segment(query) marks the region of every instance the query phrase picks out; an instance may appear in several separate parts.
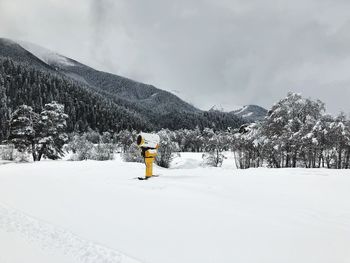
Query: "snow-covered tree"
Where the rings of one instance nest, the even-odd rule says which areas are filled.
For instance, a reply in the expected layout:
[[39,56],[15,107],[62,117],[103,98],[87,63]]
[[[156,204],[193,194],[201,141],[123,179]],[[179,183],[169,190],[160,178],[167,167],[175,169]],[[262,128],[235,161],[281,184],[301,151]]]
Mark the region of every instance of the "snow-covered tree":
[[37,115],[34,113],[32,108],[26,105],[22,105],[16,110],[14,112],[11,116],[10,123],[10,128],[9,143],[13,144],[19,152],[32,152],[34,158],[35,154],[35,150],[34,146],[35,146],[34,140],[36,135],[34,128],[35,122]]
[[99,132],[98,134],[98,132],[91,129],[89,129],[88,132],[84,133],[86,134],[86,139],[91,142],[91,143],[96,144],[100,143],[101,137]]
[[[346,119],[346,116],[342,113],[336,117],[332,123],[330,123],[330,128],[328,136],[329,136],[329,139],[332,143],[334,151],[333,158],[335,162],[334,163],[335,168],[339,169],[344,168],[349,166],[350,152],[349,154],[350,142],[350,130],[349,123]],[[346,154],[345,161],[344,158],[344,154]]]
[[89,141],[88,142],[86,134],[81,135],[77,134],[75,134],[70,140],[66,148],[67,151],[71,151],[72,153],[71,157],[70,159],[74,161],[79,161],[91,159],[92,151],[94,145]]
[[238,168],[243,169],[254,167],[259,167],[263,162],[263,147],[267,142],[266,138],[262,136],[261,131],[261,124],[257,123],[253,123],[253,124],[241,126],[239,130],[235,133],[233,138],[232,138],[230,143],[233,147],[234,154],[235,158],[235,162]]
[[94,145],[91,149],[91,151],[90,158],[94,160],[101,161],[113,160],[114,158],[114,153],[113,149],[110,144],[106,144],[100,143],[96,145]]
[[44,105],[44,109],[39,116],[39,120],[37,126],[36,139],[36,143],[37,155],[35,160],[40,161],[43,156],[52,159],[57,159],[63,156],[63,147],[65,143],[68,139],[66,132],[66,120],[68,119],[68,115],[64,113],[64,106],[56,102],[52,102]]
[[120,148],[121,148],[122,152],[126,152],[132,144],[136,141],[137,133],[136,131],[123,130],[121,131],[115,135],[115,139],[114,139]]
[[4,160],[13,161],[15,160],[16,156],[16,152],[15,148],[13,144],[9,144],[5,145],[0,145],[0,159]]
[[6,138],[7,137],[8,125],[8,114],[7,101],[6,90],[4,85],[4,81],[1,75],[0,76],[0,143],[2,138]]
[[158,149],[158,154],[156,158],[156,161],[158,165],[165,168],[169,168],[171,162],[176,155],[177,154],[175,153],[179,151],[179,147],[178,145],[174,140],[175,134],[169,130],[167,129],[163,129],[157,133],[160,137],[160,145]]
[[327,167],[330,168],[330,163],[326,160],[330,160],[328,158],[333,150],[333,144],[330,131],[331,123],[333,123],[334,119],[331,115],[325,114],[317,121],[312,130],[313,135],[312,137],[312,141],[318,149],[317,164],[317,168],[324,167],[327,163]]
[[213,129],[207,128],[203,130],[203,136],[205,143],[204,142],[205,148],[205,152],[202,157],[203,157],[204,162],[208,165],[212,166],[217,167],[221,166],[225,157],[222,152],[229,146],[228,134],[225,132],[214,132]]
[[204,142],[203,136],[202,133],[198,127],[197,127],[193,130],[184,129],[180,137],[180,144],[182,149],[183,147],[183,151],[199,152],[199,151],[203,150]]
[[[311,101],[313,100],[303,98],[300,94],[292,93],[288,93],[287,97],[275,104],[268,113],[268,115],[262,123],[262,135],[267,138],[270,155],[269,163],[276,167],[296,167],[299,154],[306,154],[304,151],[312,152],[313,145],[309,140],[312,136],[312,129],[317,122],[321,117],[324,111],[324,104],[320,101]],[[302,145],[304,141],[307,145]]]
[[134,141],[124,153],[122,153],[122,159],[126,162],[137,162],[142,163],[144,162],[144,158],[142,157],[140,148],[139,148],[135,142]]

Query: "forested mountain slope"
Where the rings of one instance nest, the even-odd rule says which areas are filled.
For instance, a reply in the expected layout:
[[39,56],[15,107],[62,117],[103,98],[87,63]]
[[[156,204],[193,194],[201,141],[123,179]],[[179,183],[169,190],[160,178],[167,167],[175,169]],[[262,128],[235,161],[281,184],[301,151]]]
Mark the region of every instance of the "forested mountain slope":
[[25,66],[36,69],[46,71],[53,73],[55,72],[54,68],[53,68],[25,49],[22,46],[15,42],[9,39],[1,38],[0,39],[0,58],[9,58]]
[[141,115],[117,104],[101,95],[86,88],[78,85],[72,81],[58,76],[45,73],[16,64],[11,60],[0,61],[0,119],[2,138],[5,139],[8,129],[8,121],[12,112],[20,105],[25,104],[31,106],[36,112],[40,112],[44,105],[52,101],[57,101],[65,105],[65,112],[69,115],[68,124],[69,131],[84,131],[90,128],[100,131],[127,129],[148,130],[152,128],[144,119]]
[[245,121],[231,113],[201,111],[172,94],[149,85],[108,73],[95,70],[76,61],[35,45],[0,38],[0,99],[4,102],[2,106],[2,134],[6,133],[6,122],[14,109],[24,103],[32,106],[35,110],[39,111],[45,103],[55,100],[65,105],[66,111],[70,118],[68,127],[70,131],[76,130],[81,131],[91,128],[101,132],[107,130],[116,131],[126,128],[131,128],[139,130],[154,130],[162,128],[168,128],[172,129],[187,128],[191,129],[197,126],[201,128],[210,127],[218,129],[224,129],[241,125]]
[[76,80],[93,88],[107,92],[111,96],[115,97],[120,104],[125,99],[125,105],[137,107],[158,113],[166,113],[171,112],[175,109],[181,111],[197,112],[200,111],[193,106],[185,102],[176,96],[166,91],[158,89],[151,85],[144,84],[124,77],[96,70],[90,67],[41,47],[30,43],[20,42],[21,46],[33,54],[38,58],[51,67],[67,76]]

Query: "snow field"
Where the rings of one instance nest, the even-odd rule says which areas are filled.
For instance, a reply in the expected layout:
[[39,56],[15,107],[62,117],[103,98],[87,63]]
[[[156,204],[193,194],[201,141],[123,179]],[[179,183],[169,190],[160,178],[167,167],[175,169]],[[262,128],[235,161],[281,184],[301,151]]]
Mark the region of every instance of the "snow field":
[[59,161],[22,164],[8,164],[0,166],[0,261],[15,263],[30,262],[42,263],[51,262],[69,263],[82,262],[146,262],[150,263],[177,262],[243,262],[270,263],[291,262],[344,263],[350,261],[350,170],[302,169],[263,169],[234,170],[232,156],[225,160],[222,168],[201,167],[200,154],[185,153],[174,161],[171,169],[155,168],[155,173],[161,176],[147,181],[139,181],[133,178],[144,174],[144,164],[124,163],[119,160],[103,162],[92,161],[78,162]]

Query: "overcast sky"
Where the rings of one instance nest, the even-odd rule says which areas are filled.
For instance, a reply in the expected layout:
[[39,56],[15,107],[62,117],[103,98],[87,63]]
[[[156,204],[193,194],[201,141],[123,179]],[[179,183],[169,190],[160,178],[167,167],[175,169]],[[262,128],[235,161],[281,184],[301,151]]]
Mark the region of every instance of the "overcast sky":
[[334,114],[341,110],[350,113],[350,1],[346,0],[167,0],[0,0],[0,36],[32,42],[87,64],[98,69],[129,77],[171,91],[200,108],[207,109],[214,105],[220,105],[227,110],[233,109],[240,105],[257,104],[268,108],[289,91],[299,92],[308,97],[318,98],[326,102],[328,110]]

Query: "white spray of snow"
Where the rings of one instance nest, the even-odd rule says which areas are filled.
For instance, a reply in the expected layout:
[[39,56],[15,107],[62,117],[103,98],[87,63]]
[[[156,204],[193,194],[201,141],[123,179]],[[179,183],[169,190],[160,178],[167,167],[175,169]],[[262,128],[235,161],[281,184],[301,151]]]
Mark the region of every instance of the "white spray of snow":
[[18,44],[38,58],[47,64],[52,65],[52,64],[56,64],[64,66],[74,66],[74,63],[70,61],[65,57],[57,53],[40,46],[29,42],[22,41],[18,41]]

